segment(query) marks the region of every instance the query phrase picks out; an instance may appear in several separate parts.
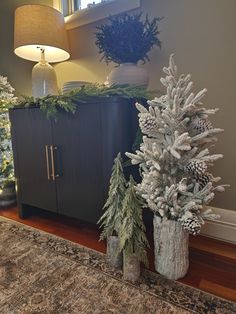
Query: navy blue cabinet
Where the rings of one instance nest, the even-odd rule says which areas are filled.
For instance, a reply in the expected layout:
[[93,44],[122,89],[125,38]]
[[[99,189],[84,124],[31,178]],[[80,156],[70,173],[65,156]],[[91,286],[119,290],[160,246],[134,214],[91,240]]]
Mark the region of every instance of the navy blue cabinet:
[[28,206],[32,206],[94,223],[99,219],[109,186],[109,181],[114,157],[120,152],[130,151],[134,142],[137,128],[137,112],[133,101],[114,97],[101,99],[91,99],[85,103],[79,103],[75,115],[63,111],[59,111],[56,119],[47,119],[40,109],[36,107],[28,108],[16,108],[10,111],[10,117],[12,128],[13,150],[17,191],[18,205],[21,217],[26,217]]

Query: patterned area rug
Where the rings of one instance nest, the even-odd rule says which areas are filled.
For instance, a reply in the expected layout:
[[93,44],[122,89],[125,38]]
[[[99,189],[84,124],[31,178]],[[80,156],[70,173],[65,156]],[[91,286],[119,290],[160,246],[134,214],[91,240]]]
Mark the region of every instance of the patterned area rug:
[[142,279],[139,284],[133,285],[122,280],[122,273],[111,269],[105,264],[105,255],[49,234],[0,217],[0,314],[19,314],[38,313],[45,314],[49,313],[62,314],[66,313],[71,314],[107,314],[112,313],[129,314],[202,313],[232,313],[236,314],[236,304],[229,302],[176,282],[170,281],[158,275],[144,270]]

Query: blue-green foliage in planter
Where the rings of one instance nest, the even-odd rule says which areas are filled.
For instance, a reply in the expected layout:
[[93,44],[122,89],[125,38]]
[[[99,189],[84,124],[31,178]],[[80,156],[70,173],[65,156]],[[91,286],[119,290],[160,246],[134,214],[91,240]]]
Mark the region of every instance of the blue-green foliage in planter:
[[108,22],[97,27],[96,38],[96,44],[102,56],[101,60],[103,60],[107,63],[114,62],[118,64],[125,63],[137,63],[139,60],[144,62],[149,61],[148,52],[156,45],[160,47],[161,43],[158,37],[159,32],[158,29],[158,23],[162,18],[155,18],[150,21],[147,15],[143,21],[141,18],[141,13],[131,15],[126,13],[124,14],[116,15],[108,18]]

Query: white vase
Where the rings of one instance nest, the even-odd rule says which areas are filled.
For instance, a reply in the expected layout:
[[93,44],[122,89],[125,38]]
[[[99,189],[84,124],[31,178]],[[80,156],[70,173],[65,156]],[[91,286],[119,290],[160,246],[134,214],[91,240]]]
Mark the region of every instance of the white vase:
[[169,279],[176,280],[185,276],[188,270],[189,264],[189,233],[185,230],[184,230],[179,222],[171,220],[168,220],[165,218],[162,219],[154,214],[153,225],[154,223],[154,244],[155,266],[156,271]]
[[146,69],[137,65],[133,63],[123,63],[113,69],[110,73],[108,77],[108,83],[110,86],[114,84],[121,85],[127,84],[133,86],[142,86],[147,87],[148,85],[149,77],[148,79],[148,74]]

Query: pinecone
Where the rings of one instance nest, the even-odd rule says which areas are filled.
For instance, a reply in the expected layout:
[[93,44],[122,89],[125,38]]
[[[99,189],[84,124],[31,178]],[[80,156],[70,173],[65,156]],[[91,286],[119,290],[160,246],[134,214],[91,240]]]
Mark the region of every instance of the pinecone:
[[188,173],[193,175],[196,176],[203,176],[207,168],[206,162],[192,159],[187,164],[185,168]]
[[201,225],[196,217],[192,217],[194,218],[188,218],[184,221],[182,225],[183,229],[187,230],[190,234],[195,235],[199,234],[201,229]]
[[158,130],[158,124],[155,117],[152,116],[148,113],[144,113],[140,115],[139,122],[140,128],[143,134],[151,135]]
[[198,118],[200,117],[196,117],[191,123],[191,127],[198,131],[200,133],[202,133],[208,130],[213,128],[211,122],[209,120]]
[[208,173],[205,173],[205,174],[197,176],[196,175],[196,180],[198,184],[199,182],[199,189],[201,190],[205,187],[207,183],[211,182],[213,179],[213,178],[212,174]]

